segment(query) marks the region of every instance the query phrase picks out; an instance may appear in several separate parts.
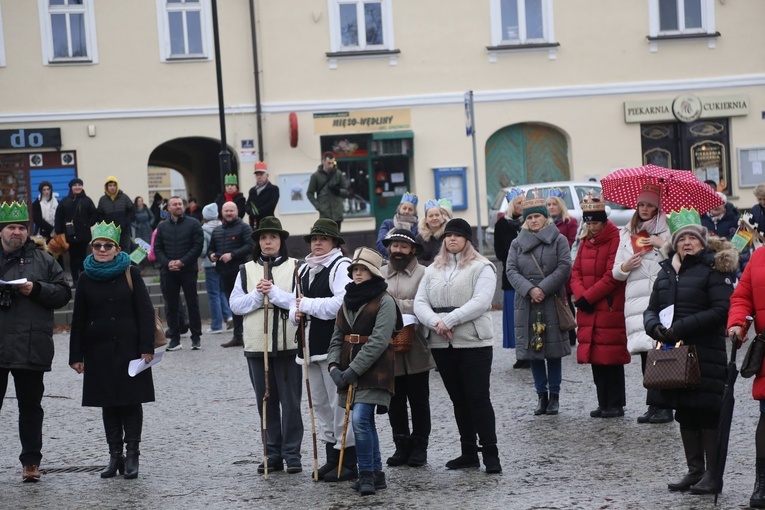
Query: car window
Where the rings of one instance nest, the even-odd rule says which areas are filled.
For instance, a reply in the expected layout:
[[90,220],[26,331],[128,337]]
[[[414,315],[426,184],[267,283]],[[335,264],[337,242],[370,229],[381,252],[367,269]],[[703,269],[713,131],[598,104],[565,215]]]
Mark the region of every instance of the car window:
[[575,190],[577,195],[577,200],[580,204],[584,198],[587,194],[591,192],[594,196],[600,196],[602,192],[601,186],[597,184],[593,184],[592,186],[575,186]]
[[565,203],[566,207],[570,210],[574,208],[574,203],[571,196],[570,189],[567,187],[563,188],[557,187],[547,187],[539,186],[526,191],[526,197],[530,198],[534,197],[535,190],[537,192],[540,198],[547,198],[552,190],[560,191],[563,195],[562,197]]
[[500,190],[493,201],[490,209],[497,210],[504,209],[503,206],[507,194],[507,190]]

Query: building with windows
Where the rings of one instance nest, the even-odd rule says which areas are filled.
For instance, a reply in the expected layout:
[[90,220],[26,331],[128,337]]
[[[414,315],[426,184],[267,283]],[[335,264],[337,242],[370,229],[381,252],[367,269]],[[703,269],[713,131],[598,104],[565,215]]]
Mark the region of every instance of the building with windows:
[[[392,216],[403,192],[410,190],[422,199],[450,197],[458,216],[487,225],[487,206],[504,185],[599,178],[616,168],[652,163],[693,171],[700,178],[714,180],[736,205],[748,207],[755,202],[750,190],[761,181],[765,150],[765,70],[762,66],[765,36],[756,24],[765,16],[765,3],[758,0],[638,0],[627,2],[544,0],[417,1],[371,0],[308,0],[302,2],[218,1],[226,139],[243,192],[254,184],[253,164],[264,158],[282,197],[277,211],[287,231],[304,234],[317,216],[304,194],[323,151],[333,151],[353,187],[342,231],[368,238],[384,219]],[[99,193],[105,176],[116,174],[130,196],[147,194],[149,167],[173,168],[185,176],[187,192],[208,203],[221,189],[218,161],[221,145],[210,0],[165,0],[97,3],[92,0],[0,1],[0,174],[0,183],[14,181],[17,196],[30,196],[47,171],[82,176],[91,194]],[[476,130],[476,165],[466,123]],[[474,114],[466,114],[467,91],[473,91]]]

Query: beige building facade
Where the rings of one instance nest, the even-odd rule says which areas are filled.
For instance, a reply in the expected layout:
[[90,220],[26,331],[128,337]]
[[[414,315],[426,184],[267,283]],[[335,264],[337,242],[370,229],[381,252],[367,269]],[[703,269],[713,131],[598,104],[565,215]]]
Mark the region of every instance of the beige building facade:
[[[374,232],[384,218],[391,217],[404,191],[416,192],[421,202],[444,195],[453,199],[457,216],[486,225],[488,205],[504,185],[599,178],[614,169],[652,163],[692,170],[702,179],[711,179],[740,207],[756,203],[750,191],[761,180],[765,154],[765,49],[765,34],[757,26],[765,14],[765,4],[759,0],[638,0],[627,2],[597,2],[593,0],[483,0],[479,1],[305,0],[300,2],[218,1],[227,145],[244,194],[254,183],[253,164],[263,158],[282,194],[277,214],[292,234],[306,233],[317,216],[304,193],[324,151],[332,150],[352,183],[353,195],[347,202],[343,232]],[[130,197],[149,193],[149,167],[172,167],[184,176],[188,195],[208,204],[222,188],[217,159],[221,148],[213,39],[212,7],[209,0],[145,0],[141,2],[96,2],[92,0],[0,0],[0,174],[2,198],[23,197],[33,201],[42,178],[64,184],[74,174],[84,179],[87,193],[99,196],[106,176],[115,175]],[[465,92],[473,90],[477,172],[470,137],[466,136]],[[261,110],[259,137],[257,110]]]

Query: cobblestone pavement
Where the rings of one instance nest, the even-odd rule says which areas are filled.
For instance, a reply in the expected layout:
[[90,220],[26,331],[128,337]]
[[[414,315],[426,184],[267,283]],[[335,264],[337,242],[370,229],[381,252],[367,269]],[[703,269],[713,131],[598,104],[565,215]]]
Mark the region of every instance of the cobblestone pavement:
[[[492,378],[492,399],[496,414],[503,474],[487,475],[480,470],[447,471],[444,462],[458,454],[459,446],[450,403],[437,372],[431,373],[431,400],[433,423],[428,465],[421,468],[386,468],[389,488],[364,499],[350,489],[349,482],[333,484],[311,482],[312,449],[307,404],[304,408],[306,431],[302,447],[304,471],[300,474],[272,473],[267,481],[255,471],[263,453],[254,398],[241,348],[222,349],[218,344],[228,339],[227,335],[204,335],[202,351],[191,351],[189,336],[183,338],[184,350],[166,353],[164,361],[154,369],[157,402],[144,406],[145,419],[138,480],[101,479],[96,472],[67,473],[55,471],[60,468],[104,466],[108,457],[99,408],[81,408],[81,378],[68,367],[68,334],[55,335],[57,351],[52,373],[46,374],[43,470],[50,469],[38,484],[21,484],[15,393],[10,382],[0,418],[0,508],[28,509],[131,508],[195,509],[264,508],[442,508],[582,509],[713,508],[712,497],[668,492],[666,482],[686,472],[677,423],[639,426],[635,420],[645,409],[638,357],[627,368],[627,405],[625,418],[591,419],[588,412],[597,405],[589,366],[577,365],[575,355],[565,358],[560,415],[533,417],[536,398],[529,370],[513,370],[514,351],[501,349],[500,312],[492,312],[497,333]],[[754,433],[759,409],[750,396],[752,379],[739,379],[736,388],[737,401],[725,485],[717,509],[746,508],[754,479]],[[378,423],[383,460],[394,451],[387,417],[379,416]]]

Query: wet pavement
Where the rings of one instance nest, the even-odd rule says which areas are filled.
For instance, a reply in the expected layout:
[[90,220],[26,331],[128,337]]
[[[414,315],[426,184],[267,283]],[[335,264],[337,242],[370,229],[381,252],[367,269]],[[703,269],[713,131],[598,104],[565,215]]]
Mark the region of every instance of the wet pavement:
[[[191,351],[189,336],[183,337],[184,350],[168,353],[154,371],[157,402],[144,405],[144,427],[138,480],[100,479],[98,472],[109,459],[99,409],[80,407],[82,378],[68,367],[68,334],[55,335],[56,355],[52,372],[45,376],[43,470],[47,470],[38,484],[21,484],[15,391],[10,381],[0,417],[0,508],[28,509],[133,508],[193,509],[280,508],[392,508],[583,509],[714,508],[713,497],[668,492],[665,483],[686,473],[678,424],[638,425],[635,419],[646,410],[638,357],[627,368],[627,405],[625,418],[591,419],[588,412],[597,406],[590,367],[576,364],[575,354],[564,359],[560,415],[533,417],[536,400],[530,371],[513,369],[514,351],[501,349],[501,312],[492,312],[496,333],[492,379],[492,400],[495,409],[503,474],[489,475],[478,469],[447,471],[443,465],[460,450],[450,403],[437,372],[431,372],[431,404],[433,423],[427,466],[387,468],[388,488],[364,499],[350,489],[350,482],[333,484],[311,482],[312,454],[310,424],[304,395],[303,473],[271,473],[266,481],[255,470],[263,455],[255,399],[241,348],[219,348],[228,335],[204,335],[201,351]],[[724,488],[716,509],[746,508],[754,481],[754,432],[759,415],[757,403],[750,396],[753,379],[737,379],[737,400]],[[394,451],[386,416],[377,416],[383,460]],[[323,449],[320,443],[320,464],[323,460]]]

